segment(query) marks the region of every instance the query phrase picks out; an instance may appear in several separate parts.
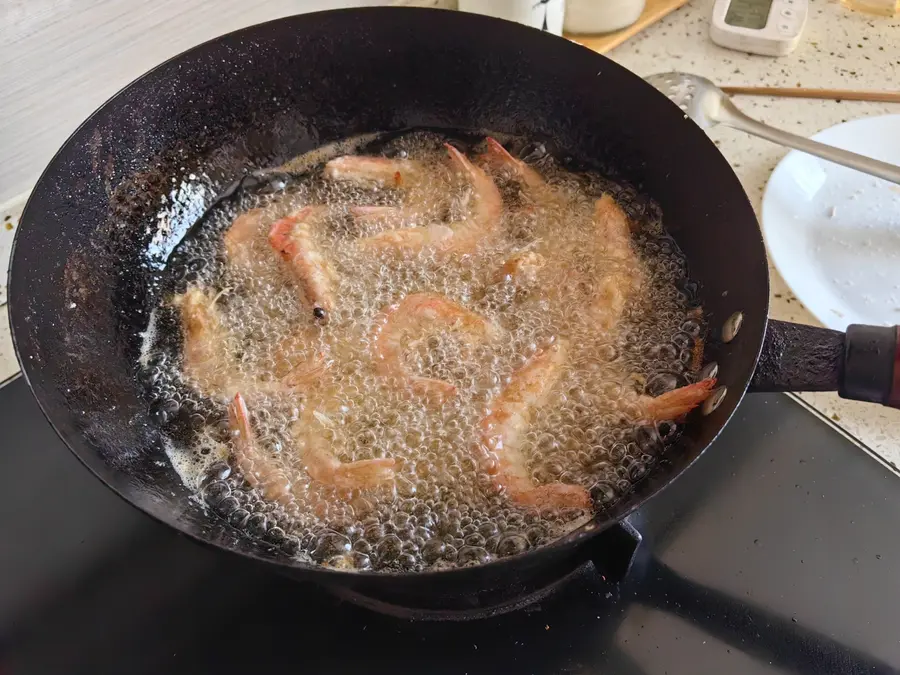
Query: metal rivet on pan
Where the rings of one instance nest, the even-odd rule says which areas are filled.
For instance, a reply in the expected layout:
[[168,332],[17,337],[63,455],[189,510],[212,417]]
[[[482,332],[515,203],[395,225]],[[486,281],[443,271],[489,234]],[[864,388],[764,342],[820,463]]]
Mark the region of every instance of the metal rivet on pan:
[[700,380],[717,377],[719,371],[719,367],[717,363],[713,361],[704,366],[701,370],[698,376]]
[[742,325],[743,319],[744,318],[742,312],[736,312],[725,320],[722,330],[722,340],[726,343],[731,342],[737,335]]
[[727,394],[727,387],[723,385],[713,390],[711,394],[702,404],[701,410],[704,415],[708,415],[715,411],[724,400]]

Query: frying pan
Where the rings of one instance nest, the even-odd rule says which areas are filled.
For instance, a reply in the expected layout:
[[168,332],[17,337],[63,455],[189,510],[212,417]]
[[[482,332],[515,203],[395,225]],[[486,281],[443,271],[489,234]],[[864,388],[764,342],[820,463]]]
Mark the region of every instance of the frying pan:
[[[262,24],[215,39],[170,60],[132,83],[95,112],[66,142],[43,173],[27,204],[15,242],[10,273],[10,317],[16,349],[24,374],[49,421],[78,458],[107,485],[136,507],[196,540],[252,558],[298,578],[385,602],[414,602],[432,608],[451,606],[486,589],[529,587],[616,543],[601,535],[686,470],[719,434],[748,388],[767,391],[838,390],[846,397],[900,405],[896,328],[852,327],[847,334],[767,320],[769,292],[765,249],[754,212],[729,165],[705,134],[643,80],[607,59],[573,43],[515,24],[470,14],[410,8],[370,8],[302,15]],[[282,162],[326,143],[357,134],[418,127],[504,132],[541,141],[635,186],[661,205],[665,225],[687,257],[710,326],[705,359],[718,365],[719,405],[692,419],[679,441],[627,497],[598,514],[592,522],[552,544],[479,567],[415,574],[349,573],[315,567],[289,557],[269,540],[246,538],[192,500],[165,457],[158,412],[149,408],[136,373],[140,345],[167,256],[215,196],[238,177]]]

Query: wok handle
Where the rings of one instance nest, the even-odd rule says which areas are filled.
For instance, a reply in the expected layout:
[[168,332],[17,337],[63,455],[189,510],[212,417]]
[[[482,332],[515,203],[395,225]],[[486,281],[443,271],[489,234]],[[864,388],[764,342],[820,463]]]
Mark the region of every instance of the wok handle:
[[598,535],[592,545],[592,551],[591,560],[597,573],[601,575],[604,581],[611,583],[618,583],[624,580],[631,570],[642,541],[642,536],[635,526],[623,519]]
[[840,396],[847,399],[881,403],[887,406],[900,408],[900,332],[897,327],[850,325],[846,332],[774,320],[770,320],[759,360],[750,385],[750,391],[767,392],[838,391]]

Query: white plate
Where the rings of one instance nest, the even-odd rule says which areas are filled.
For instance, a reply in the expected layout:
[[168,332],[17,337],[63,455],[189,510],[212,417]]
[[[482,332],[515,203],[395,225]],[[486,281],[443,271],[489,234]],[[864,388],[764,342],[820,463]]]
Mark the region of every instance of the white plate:
[[[797,151],[790,151],[776,167],[766,187],[762,207],[762,225],[769,253],[777,269],[800,301],[827,327],[843,331],[852,323],[883,325],[900,324],[900,186]],[[854,120],[830,128],[814,136],[815,140],[900,166],[900,115],[885,115]]]

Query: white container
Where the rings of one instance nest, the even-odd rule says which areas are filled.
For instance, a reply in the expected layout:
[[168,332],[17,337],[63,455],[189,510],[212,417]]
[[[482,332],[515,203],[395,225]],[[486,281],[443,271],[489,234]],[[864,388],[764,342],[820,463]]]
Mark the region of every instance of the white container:
[[646,0],[568,0],[566,10],[564,26],[567,33],[580,34],[599,34],[613,32],[631,25],[639,18],[645,7]]
[[566,0],[459,0],[458,5],[459,10],[495,17],[512,21],[552,33],[556,35],[562,35]]

